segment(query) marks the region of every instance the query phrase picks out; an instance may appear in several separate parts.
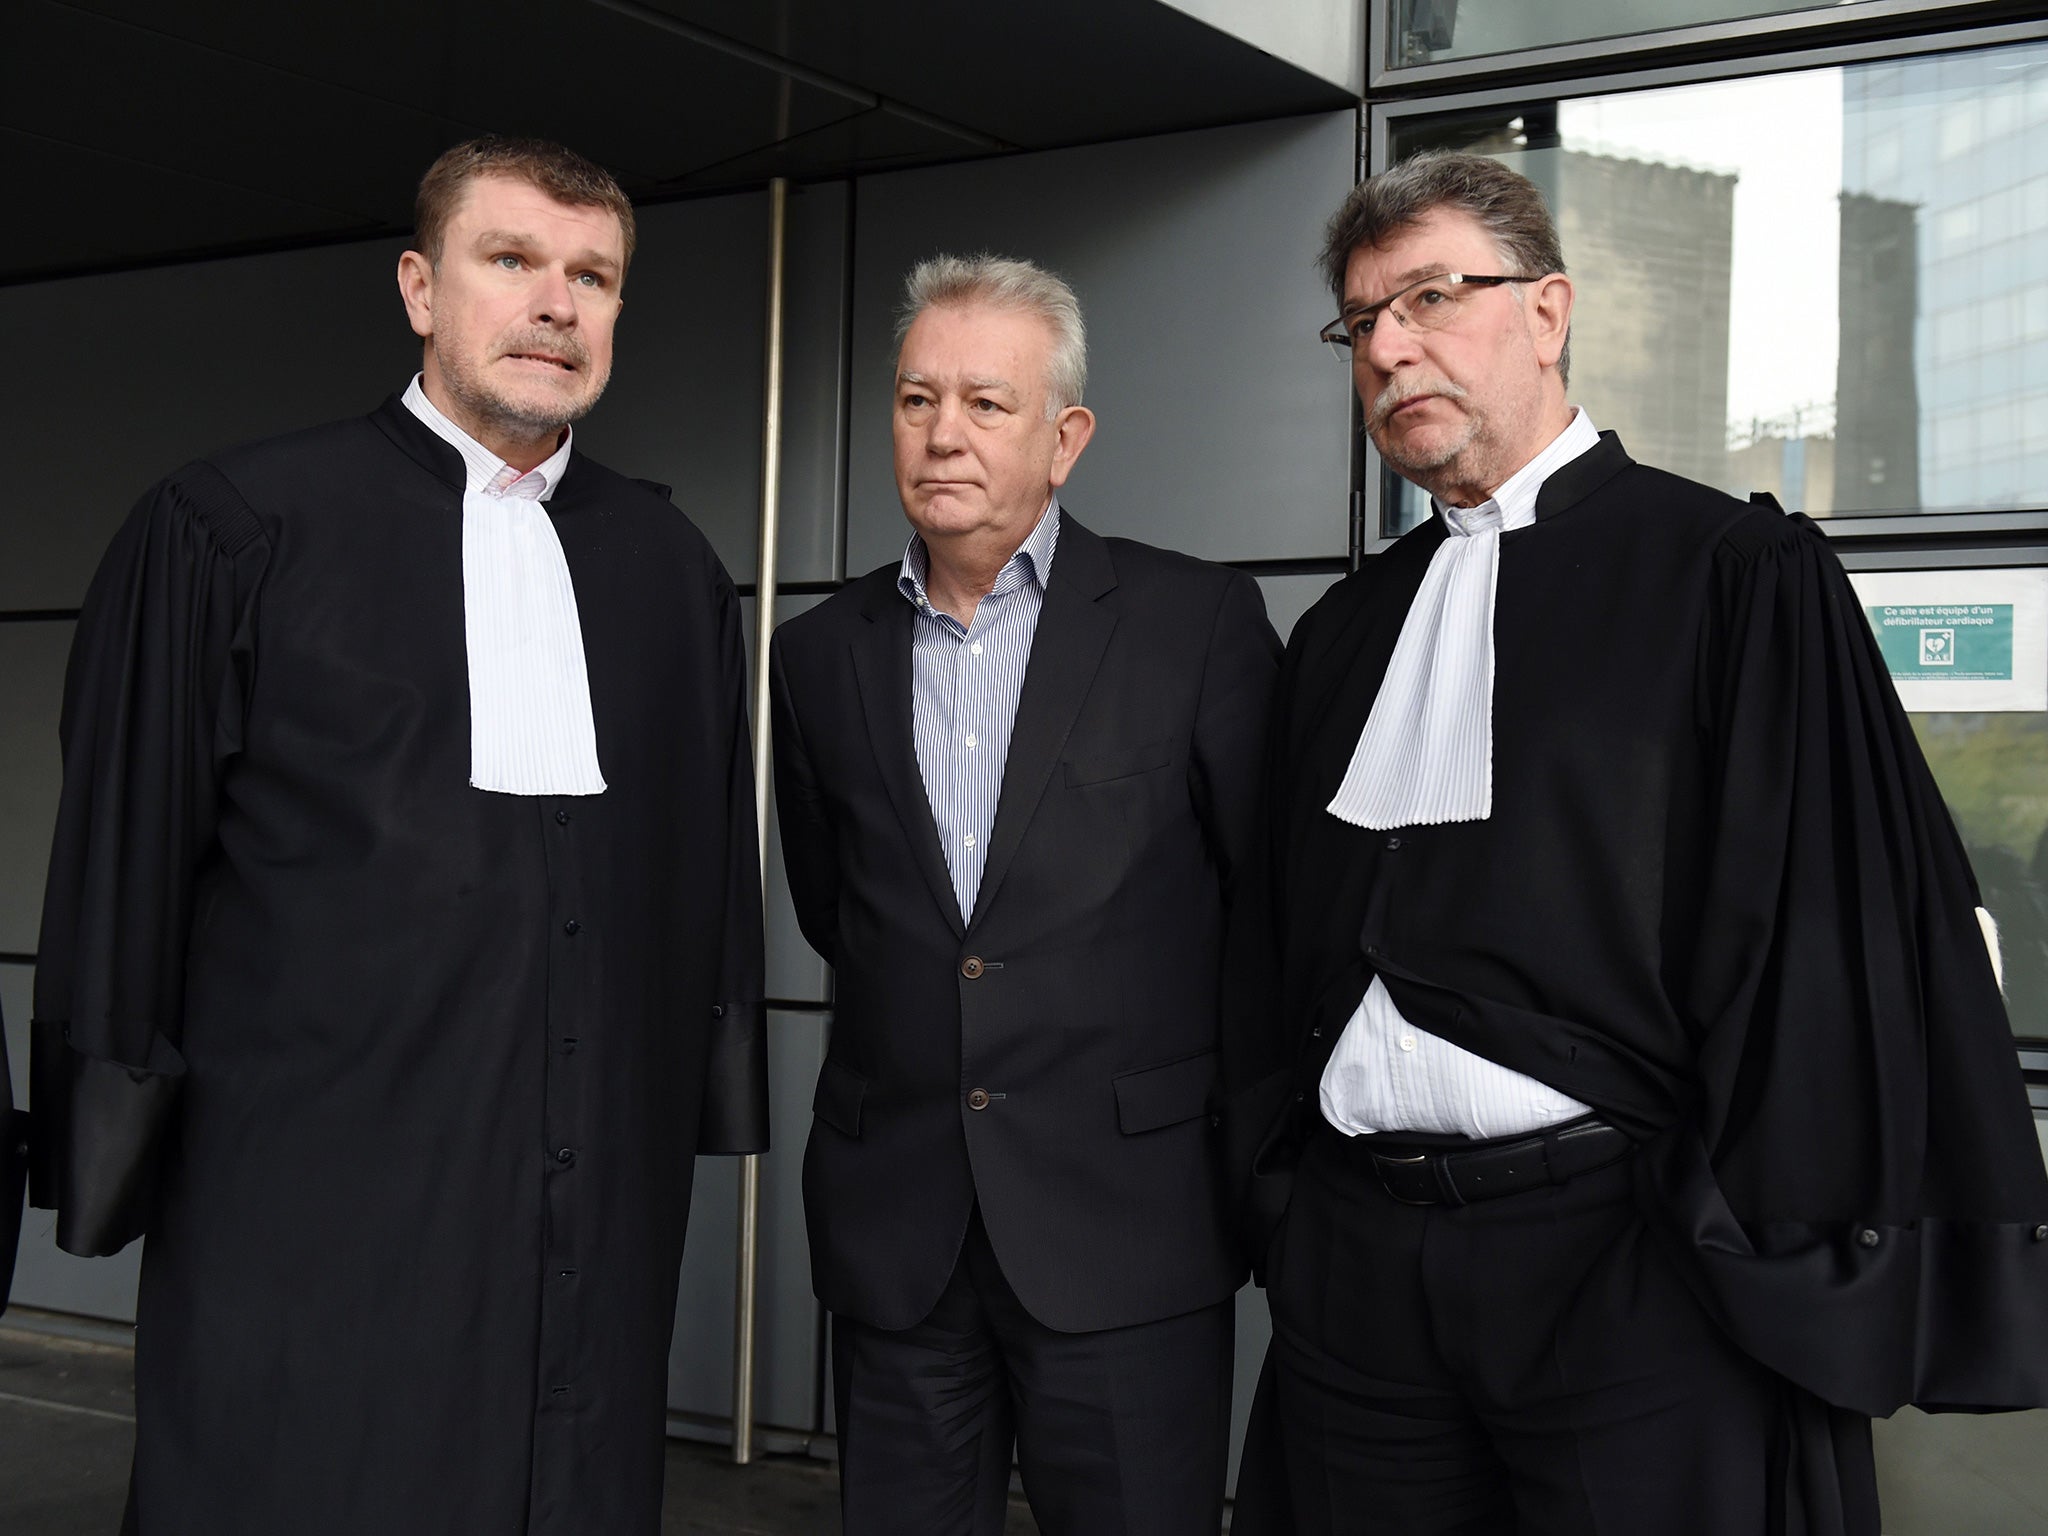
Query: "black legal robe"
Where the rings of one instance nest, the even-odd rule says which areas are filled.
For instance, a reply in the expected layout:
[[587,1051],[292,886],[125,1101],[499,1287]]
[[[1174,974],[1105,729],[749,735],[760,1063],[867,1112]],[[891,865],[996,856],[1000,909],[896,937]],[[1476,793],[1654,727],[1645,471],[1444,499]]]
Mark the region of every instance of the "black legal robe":
[[1815,525],[1633,463],[1608,435],[1544,485],[1534,525],[1503,535],[1495,620],[1494,809],[1486,821],[1370,832],[1328,814],[1422,576],[1445,532],[1433,519],[1332,590],[1297,627],[1284,660],[1273,742],[1270,900],[1281,963],[1278,1015],[1241,1000],[1226,1065],[1240,1147],[1248,1229],[1256,1247],[1270,1232],[1317,1109],[1316,1088],[1333,1045],[1375,974],[1415,1024],[1586,1102],[1638,1139],[1637,1188],[1644,1215],[1670,1242],[1702,1301],[1743,1350],[1808,1393],[1787,1395],[1787,1494],[1810,1529],[1829,1529],[1836,1456],[1868,1458],[1853,1415],[1886,1415],[1902,1405],[1997,1408],[2048,1404],[2048,1188],[2008,1025],[1975,918],[1978,890],[1848,580]]
[[695,1153],[760,1150],[767,1139],[757,854],[738,600],[705,539],[660,493],[575,454],[548,509],[575,581],[605,793],[590,797],[498,795],[471,789],[459,457],[394,399],[369,416],[221,454],[180,471],[147,495],[116,539],[87,597],[66,684],[64,784],[35,982],[36,1197],[58,1209],[58,1242],[77,1254],[109,1253],[146,1231],[137,1346],[138,1431],[129,1527],[150,1536],[652,1533],[660,1517],[666,1366]]

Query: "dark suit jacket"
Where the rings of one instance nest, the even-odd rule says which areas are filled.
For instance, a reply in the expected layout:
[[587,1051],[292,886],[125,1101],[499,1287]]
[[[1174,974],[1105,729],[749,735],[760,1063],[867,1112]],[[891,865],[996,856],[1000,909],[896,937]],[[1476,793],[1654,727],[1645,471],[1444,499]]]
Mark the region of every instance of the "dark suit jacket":
[[837,973],[834,1032],[817,1090],[804,1181],[815,1291],[833,1311],[885,1329],[909,1327],[928,1313],[950,1276],[976,1200],[1007,1280],[1037,1320],[1067,1332],[1111,1328],[1175,1315],[1226,1299],[1243,1279],[1223,1209],[1212,1117],[1226,926],[1255,825],[1263,729],[1279,648],[1251,577],[1126,540],[1104,540],[1065,515],[1018,710],[976,910],[963,924],[915,756],[911,720],[913,610],[896,589],[897,566],[878,569],[778,631],[772,654],[777,785],[785,857],[801,926]]

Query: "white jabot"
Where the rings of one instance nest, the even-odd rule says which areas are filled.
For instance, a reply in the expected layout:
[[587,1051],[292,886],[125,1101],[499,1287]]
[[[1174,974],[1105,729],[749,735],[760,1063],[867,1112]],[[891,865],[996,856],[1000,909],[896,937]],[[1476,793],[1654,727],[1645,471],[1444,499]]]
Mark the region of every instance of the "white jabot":
[[470,702],[472,787],[517,795],[595,795],[607,788],[598,763],[586,660],[573,581],[561,546],[543,504],[553,495],[571,455],[569,432],[553,456],[523,475],[466,434],[434,406],[416,375],[402,400],[417,418],[458,451],[464,463],[463,532],[464,607]]
[[1329,812],[1355,825],[1378,830],[1487,819],[1492,807],[1493,620],[1502,533],[1533,523],[1537,496],[1548,475],[1597,444],[1598,436],[1584,410],[1576,410],[1564,431],[1484,503],[1470,510],[1436,506],[1450,533],[1434,554],[1405,619],[1378,694]]
[[[1533,523],[1538,495],[1548,476],[1598,443],[1598,432],[1580,409],[1557,438],[1477,509],[1435,508],[1448,527],[1404,622],[1382,686],[1329,813],[1355,825],[1378,829],[1486,819],[1492,808],[1493,623],[1502,533]],[[1411,1025],[1400,1013],[1383,982],[1376,976],[1339,1038],[1320,1081],[1319,1102],[1325,1120],[1348,1135],[1407,1130],[1488,1138],[1526,1133],[1581,1116],[1588,1107],[1538,1081]]]

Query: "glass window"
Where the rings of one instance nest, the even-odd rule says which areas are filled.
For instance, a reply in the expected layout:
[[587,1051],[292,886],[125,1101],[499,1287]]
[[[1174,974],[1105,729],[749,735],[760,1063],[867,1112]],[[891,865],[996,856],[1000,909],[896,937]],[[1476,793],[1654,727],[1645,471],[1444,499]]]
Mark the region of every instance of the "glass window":
[[1909,716],[1969,854],[1984,904],[1999,924],[2008,1010],[2015,1034],[2048,1038],[2048,713],[1916,713]]
[[[2019,127],[2048,111],[2048,42],[1911,59],[1394,121],[1394,156],[1438,144],[1489,152],[1533,178],[1550,198],[1576,288],[1570,395],[1642,461],[1744,495],[1760,489],[1815,517],[2048,507],[2048,451],[2030,404],[2048,378],[2048,179]],[[1426,516],[1425,498],[1389,478],[1383,523],[1391,536]]]
[[1811,10],[1853,8],[1852,0],[1670,0],[1395,0],[1391,66],[1403,67],[1546,47],[1558,44],[1624,37],[1688,26]]

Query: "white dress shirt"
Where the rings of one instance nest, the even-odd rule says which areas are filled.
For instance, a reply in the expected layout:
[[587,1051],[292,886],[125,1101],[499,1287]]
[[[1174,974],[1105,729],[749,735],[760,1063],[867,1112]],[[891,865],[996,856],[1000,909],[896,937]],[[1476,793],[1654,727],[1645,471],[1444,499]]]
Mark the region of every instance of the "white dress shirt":
[[595,795],[606,788],[598,762],[585,654],[574,588],[563,550],[543,503],[553,495],[571,455],[571,433],[565,430],[560,448],[543,463],[523,475],[466,434],[434,406],[417,374],[402,399],[408,410],[461,454],[467,476],[463,501],[463,572],[472,749],[470,783],[480,790],[522,795]]
[[[1438,548],[1409,610],[1374,705],[1329,813],[1355,825],[1378,829],[1487,819],[1492,809],[1493,626],[1502,533],[1533,524],[1538,493],[1548,476],[1598,443],[1598,433],[1581,409],[1557,438],[1482,504],[1469,510],[1434,505],[1451,534]],[[1408,1130],[1489,1138],[1533,1131],[1584,1115],[1589,1107],[1537,1081],[1422,1030],[1405,1020],[1377,976],[1340,1036],[1320,1081],[1321,1112],[1333,1126],[1349,1135]]]

